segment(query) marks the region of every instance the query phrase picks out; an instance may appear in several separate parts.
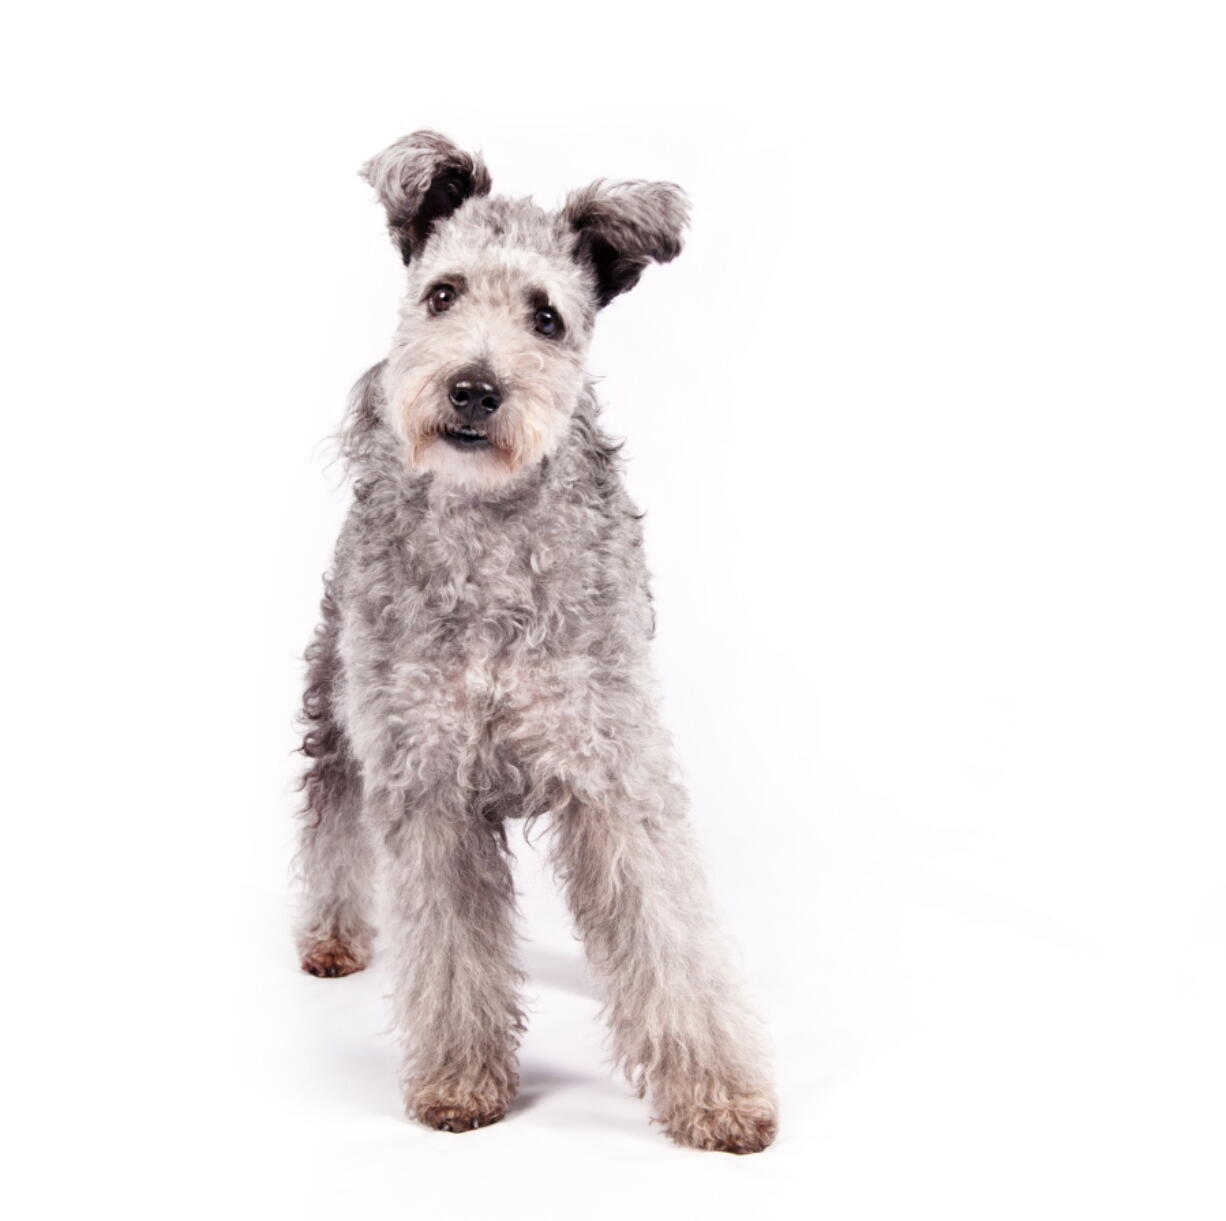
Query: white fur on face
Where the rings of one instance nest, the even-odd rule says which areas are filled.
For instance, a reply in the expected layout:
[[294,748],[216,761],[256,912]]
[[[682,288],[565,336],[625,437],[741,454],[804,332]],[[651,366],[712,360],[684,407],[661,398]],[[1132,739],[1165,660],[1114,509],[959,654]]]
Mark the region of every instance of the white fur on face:
[[[590,339],[590,290],[579,267],[569,258],[553,257],[524,246],[473,241],[473,226],[448,222],[410,269],[409,285],[384,383],[389,425],[403,443],[406,465],[450,482],[477,487],[499,486],[553,452],[565,432],[583,384],[583,362]],[[483,423],[492,447],[476,451],[458,450],[441,435],[457,418],[447,396],[449,379],[472,365],[483,365],[494,375],[502,392],[502,406]],[[543,295],[563,319],[564,333],[545,338],[534,329],[534,295]],[[448,311],[432,316],[424,298],[440,282],[454,285],[461,291]]]

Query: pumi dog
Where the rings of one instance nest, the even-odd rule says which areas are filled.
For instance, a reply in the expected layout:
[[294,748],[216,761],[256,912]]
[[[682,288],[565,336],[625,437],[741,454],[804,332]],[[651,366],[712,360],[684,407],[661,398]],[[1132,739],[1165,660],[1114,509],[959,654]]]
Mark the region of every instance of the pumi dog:
[[753,1021],[741,1002],[707,898],[667,735],[660,726],[648,663],[653,620],[638,515],[620,481],[616,449],[602,433],[584,362],[598,312],[636,283],[647,264],[675,258],[687,219],[686,197],[672,183],[596,181],[551,213],[526,200],[491,196],[487,168],[438,134],[419,130],[364,165],[407,269],[407,286],[390,355],[359,379],[341,436],[355,494],[326,583],[321,624],[307,654],[305,806],[299,863],[306,898],[297,937],[304,970],[328,978],[362,970],[370,959],[379,889],[397,1027],[403,1037],[405,1105],[420,1122],[455,1133],[493,1123],[507,1114],[517,1088],[516,1048],[525,1023],[517,993],[515,902],[504,820],[548,815],[553,862],[604,993],[615,1057],[673,1140],[696,1148],[743,1153],[763,1150],[776,1134],[776,1106]]

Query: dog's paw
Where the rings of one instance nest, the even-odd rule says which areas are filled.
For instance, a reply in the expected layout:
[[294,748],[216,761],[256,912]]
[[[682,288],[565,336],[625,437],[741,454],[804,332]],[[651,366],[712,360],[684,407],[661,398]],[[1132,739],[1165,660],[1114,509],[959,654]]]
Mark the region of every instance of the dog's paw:
[[717,1106],[689,1106],[675,1111],[661,1120],[668,1135],[679,1144],[703,1150],[742,1154],[761,1152],[772,1143],[777,1131],[777,1116],[770,1102],[745,1100]]
[[507,1101],[491,1096],[470,1095],[465,1097],[444,1097],[434,1095],[411,1099],[409,1105],[410,1113],[423,1124],[441,1131],[454,1132],[463,1132],[490,1125],[505,1117],[509,1105]]
[[334,937],[308,943],[300,947],[302,970],[314,976],[331,978],[346,976],[362,970],[368,965],[368,958],[346,942]]

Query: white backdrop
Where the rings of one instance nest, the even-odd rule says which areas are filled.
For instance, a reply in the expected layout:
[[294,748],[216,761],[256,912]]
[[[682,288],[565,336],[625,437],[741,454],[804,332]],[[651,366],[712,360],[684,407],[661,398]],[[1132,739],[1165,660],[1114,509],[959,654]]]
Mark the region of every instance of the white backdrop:
[[[1222,1216],[1224,725],[1223,295],[1226,267],[1221,24],[1212,4],[868,4],[803,7],[374,5],[46,6],[11,19],[4,55],[4,506],[9,560],[5,905],[11,957],[6,1086],[19,1170],[3,1187],[12,1216],[244,1217],[581,1216],[1061,1218]],[[658,667],[714,890],[775,1045],[784,1121],[777,1146],[743,1160],[672,1148],[604,1065],[595,996],[536,849],[518,845],[531,1015],[521,1105],[502,1125],[462,1137],[425,1131],[401,1118],[380,973],[322,982],[298,974],[288,936],[299,661],[346,496],[327,444],[353,379],[387,350],[401,274],[357,165],[418,125],[484,150],[498,190],[553,202],[595,176],[672,178],[694,199],[688,249],[603,315],[591,361],[645,521],[659,611]]]

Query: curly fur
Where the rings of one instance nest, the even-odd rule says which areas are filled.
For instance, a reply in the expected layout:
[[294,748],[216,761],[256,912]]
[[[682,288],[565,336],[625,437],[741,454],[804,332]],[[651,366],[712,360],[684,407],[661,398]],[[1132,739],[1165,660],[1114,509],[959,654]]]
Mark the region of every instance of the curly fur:
[[374,189],[387,214],[389,232],[407,264],[415,251],[423,246],[439,221],[450,215],[469,196],[488,194],[491,185],[488,173],[480,158],[463,152],[437,133],[423,130],[402,138],[362,167],[361,173]]
[[580,237],[580,248],[595,277],[598,303],[602,306],[635,285],[649,261],[668,262],[681,252],[680,234],[688,219],[688,207],[684,194],[673,184],[636,181],[610,183],[599,180],[569,195],[561,214]]
[[[517,991],[514,893],[503,831],[504,819],[551,817],[553,858],[588,953],[603,980],[616,1057],[672,1138],[695,1147],[743,1152],[764,1148],[774,1136],[774,1105],[762,1058],[712,920],[667,736],[660,725],[647,654],[653,623],[638,515],[622,488],[614,448],[602,434],[583,364],[608,269],[670,258],[679,250],[685,214],[678,188],[663,184],[593,185],[557,212],[473,192],[412,246],[407,289],[392,352],[355,387],[343,438],[356,493],[337,546],[321,627],[308,652],[306,816],[300,860],[307,895],[298,939],[306,970],[334,975],[365,965],[370,949],[374,860],[381,861],[389,903],[381,921],[394,974],[394,1009],[404,1040],[404,1086],[408,1110],[424,1122],[454,1131],[490,1123],[506,1113],[516,1089],[515,1048],[524,1024]],[[367,166],[396,230],[415,227],[407,211],[465,156],[419,132]],[[493,370],[506,392],[481,453],[458,452],[445,438],[447,377],[477,359]],[[532,329],[532,303],[545,296],[566,322],[562,335],[546,339]],[[434,317],[422,301],[439,279],[464,282],[454,307]],[[586,228],[615,254],[594,259]]]

